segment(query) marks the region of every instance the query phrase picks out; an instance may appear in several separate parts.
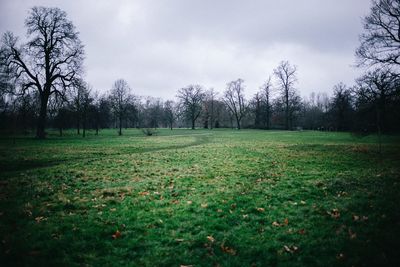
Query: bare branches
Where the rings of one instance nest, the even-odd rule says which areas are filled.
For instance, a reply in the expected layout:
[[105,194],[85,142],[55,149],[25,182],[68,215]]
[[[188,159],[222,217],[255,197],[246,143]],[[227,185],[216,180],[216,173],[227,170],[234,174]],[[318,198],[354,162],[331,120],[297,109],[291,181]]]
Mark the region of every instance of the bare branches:
[[192,125],[192,129],[195,129],[195,123],[199,116],[202,110],[202,103],[205,96],[203,89],[200,85],[190,85],[188,86],[180,89],[178,92],[177,96],[180,100],[180,104],[187,118],[191,121]]
[[244,96],[244,87],[243,82],[245,82],[241,79],[237,79],[237,80],[229,82],[227,85],[227,88],[224,93],[224,101],[227,106],[235,118],[236,120],[238,130],[239,129],[241,129],[241,121],[245,114],[247,110],[247,105]]
[[357,66],[370,66],[380,64],[387,66],[393,65],[400,66],[400,0],[380,0],[378,1],[373,1],[373,6],[369,15],[364,18],[364,28],[366,32],[360,36],[361,45],[359,47],[356,51],[356,55],[358,59]]

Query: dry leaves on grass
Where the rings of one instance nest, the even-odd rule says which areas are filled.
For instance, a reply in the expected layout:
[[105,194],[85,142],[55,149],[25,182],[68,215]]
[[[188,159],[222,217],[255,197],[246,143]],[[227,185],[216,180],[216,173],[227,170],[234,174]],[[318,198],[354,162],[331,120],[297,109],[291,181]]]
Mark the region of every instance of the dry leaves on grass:
[[257,209],[257,211],[262,212],[266,211],[264,210],[266,209],[260,207],[255,209]]
[[212,243],[216,242],[215,241],[214,237],[212,236],[207,236],[207,240],[211,242]]
[[141,192],[139,192],[139,195],[144,196],[146,196],[150,194],[149,192],[145,191]]
[[236,255],[236,250],[230,247],[224,245],[224,243],[222,243],[220,247],[223,252],[231,255]]
[[121,232],[118,230],[116,230],[116,231],[112,236],[113,239],[117,239],[121,237]]
[[285,218],[283,222],[281,223],[280,223],[276,221],[275,220],[272,224],[272,226],[278,227],[283,226],[287,226],[289,222],[288,219],[289,218]]
[[327,211],[327,215],[328,214],[333,218],[337,219],[340,218],[340,214],[339,210],[335,208],[335,209],[330,210],[332,211]]
[[290,246],[284,245],[284,249],[287,253],[291,253],[292,254],[298,251],[298,247],[296,246]]

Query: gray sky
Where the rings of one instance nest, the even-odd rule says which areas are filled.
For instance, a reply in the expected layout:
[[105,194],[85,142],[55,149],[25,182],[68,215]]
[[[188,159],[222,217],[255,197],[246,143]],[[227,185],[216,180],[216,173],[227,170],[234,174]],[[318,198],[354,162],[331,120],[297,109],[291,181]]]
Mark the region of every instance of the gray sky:
[[207,88],[213,87],[216,91],[222,92],[229,81],[239,78],[244,79],[246,87],[245,91],[248,98],[254,94],[281,60],[287,60],[298,66],[298,82],[296,86],[302,96],[308,96],[312,91],[330,93],[334,85],[342,81],[350,86],[361,72],[353,67],[355,61],[354,52],[359,43],[358,37],[362,30],[361,18],[369,12],[370,0],[244,0],[240,1],[232,0],[120,0],[116,1],[94,0],[45,1],[39,0],[0,0],[0,33],[10,30],[21,37],[25,37],[24,21],[30,7],[38,5],[62,8],[66,12],[80,33],[80,37],[85,46],[86,56],[85,64],[87,81],[97,90],[104,92],[110,89],[116,79],[123,78],[127,80],[136,95],[147,95],[169,99],[174,97],[178,89],[190,84],[200,84]]

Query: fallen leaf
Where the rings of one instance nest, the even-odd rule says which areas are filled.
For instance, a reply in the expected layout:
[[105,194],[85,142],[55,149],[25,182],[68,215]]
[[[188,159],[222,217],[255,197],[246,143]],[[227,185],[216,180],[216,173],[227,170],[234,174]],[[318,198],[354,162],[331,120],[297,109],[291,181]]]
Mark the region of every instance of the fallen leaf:
[[183,239],[175,239],[176,242],[183,242],[185,240]]
[[149,192],[145,191],[141,192],[139,192],[139,195],[144,196],[146,196],[150,194]]
[[47,218],[42,216],[38,216],[40,217],[36,217],[35,220],[38,224],[39,223],[43,221],[47,220]]
[[277,227],[281,226],[278,222],[274,221],[272,224],[272,225]]
[[121,232],[118,230],[116,230],[116,231],[112,236],[113,239],[117,239],[121,237]]
[[179,204],[179,200],[175,200],[177,199],[173,200],[170,202],[173,204]]
[[207,238],[211,243],[215,242],[215,238],[214,240],[213,236],[207,236]]
[[299,234],[304,235],[305,233],[305,229],[300,229],[298,232]]
[[285,217],[284,221],[284,225],[288,225],[289,222],[287,217],[286,219]]
[[266,211],[265,210],[264,208],[257,208],[257,211],[262,212]]
[[332,209],[332,210],[327,212],[327,214],[328,214],[333,218],[338,219],[340,217],[340,213],[338,209],[334,208],[336,209]]
[[206,203],[204,203],[202,204],[201,205],[202,208],[207,208],[208,206],[208,204]]
[[353,220],[354,221],[359,221],[360,217],[356,215],[354,215],[352,216]]
[[286,245],[284,245],[284,250],[289,253],[295,253],[298,249],[298,247],[296,246],[290,246],[290,247]]
[[218,209],[217,212],[220,213],[224,211],[222,209]]
[[220,247],[221,247],[221,250],[225,253],[232,255],[236,255],[236,251],[232,248],[225,246],[224,247],[224,243],[222,243]]
[[187,201],[187,204],[191,205],[192,203],[192,201]]
[[357,234],[353,232],[352,231],[349,227],[348,234],[349,232],[349,238],[352,239],[356,239],[357,238]]
[[336,255],[336,258],[339,260],[343,260],[345,256],[343,253],[338,253],[340,254]]

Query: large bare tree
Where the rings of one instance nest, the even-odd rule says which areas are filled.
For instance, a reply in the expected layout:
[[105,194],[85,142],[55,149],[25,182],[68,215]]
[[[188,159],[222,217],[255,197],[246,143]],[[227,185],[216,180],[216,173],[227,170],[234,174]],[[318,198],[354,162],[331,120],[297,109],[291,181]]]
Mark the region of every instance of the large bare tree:
[[370,14],[364,18],[364,28],[365,32],[360,37],[361,44],[356,51],[359,66],[367,65],[368,66],[378,64],[400,66],[400,0],[373,0]]
[[182,88],[178,91],[177,97],[179,98],[180,102],[181,108],[185,115],[191,122],[191,128],[195,130],[195,123],[199,116],[202,110],[202,103],[204,99],[205,95],[203,88],[199,85],[189,85],[188,87]]
[[126,115],[126,111],[129,103],[131,99],[130,88],[127,82],[123,79],[118,79],[120,80],[115,81],[112,88],[110,92],[110,101],[112,108],[113,111],[118,120],[119,131],[118,134],[122,136],[122,123]]
[[11,32],[7,32],[3,35],[1,51],[1,60],[20,82],[22,90],[30,88],[34,88],[39,92],[40,100],[40,109],[37,124],[37,130],[36,134],[38,138],[45,138],[45,132],[48,102],[51,95],[57,93],[62,94],[71,84],[74,79],[79,75],[82,70],[82,65],[84,54],[84,50],[76,30],[72,22],[67,19],[67,14],[59,8],[33,7],[30,12],[25,22],[27,33],[29,39],[27,43],[18,46],[18,38],[14,36]]
[[288,61],[281,61],[276,69],[274,69],[274,74],[280,87],[285,107],[285,129],[288,130],[291,128],[290,107],[290,103],[292,99],[291,99],[294,94],[295,89],[294,88],[294,84],[298,81],[296,76],[297,72],[297,68],[295,65],[291,65]]
[[241,127],[241,121],[245,114],[247,110],[247,105],[244,96],[244,82],[241,78],[237,79],[237,80],[229,82],[225,91],[224,92],[224,97],[223,99],[225,103],[236,120],[237,127],[240,131]]

